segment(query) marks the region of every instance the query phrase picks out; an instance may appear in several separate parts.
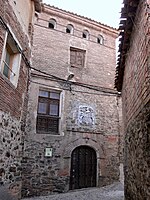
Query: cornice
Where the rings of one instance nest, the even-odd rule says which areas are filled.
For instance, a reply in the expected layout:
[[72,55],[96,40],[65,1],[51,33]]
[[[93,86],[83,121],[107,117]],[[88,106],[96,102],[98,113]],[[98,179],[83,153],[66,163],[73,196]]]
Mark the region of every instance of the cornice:
[[81,24],[82,26],[84,25],[90,29],[91,28],[92,28],[99,31],[103,30],[106,34],[112,35],[113,37],[117,38],[119,31],[116,29],[107,25],[101,23],[88,18],[83,16],[78,15],[74,13],[57,8],[56,7],[45,4],[43,4],[42,7],[42,12],[58,17],[65,19],[66,19],[75,23]]

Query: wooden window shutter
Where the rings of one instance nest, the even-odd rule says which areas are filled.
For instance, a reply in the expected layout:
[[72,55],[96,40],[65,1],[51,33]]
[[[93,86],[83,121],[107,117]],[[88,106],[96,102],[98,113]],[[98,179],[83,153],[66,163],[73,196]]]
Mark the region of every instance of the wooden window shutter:
[[77,66],[82,67],[84,66],[84,52],[80,51],[82,52],[77,52],[76,58],[76,62]]
[[85,50],[78,49],[72,48],[70,48],[70,63],[72,67],[76,67],[80,68],[84,67],[85,55]]
[[70,62],[71,66],[76,66],[76,51],[72,50],[70,52]]

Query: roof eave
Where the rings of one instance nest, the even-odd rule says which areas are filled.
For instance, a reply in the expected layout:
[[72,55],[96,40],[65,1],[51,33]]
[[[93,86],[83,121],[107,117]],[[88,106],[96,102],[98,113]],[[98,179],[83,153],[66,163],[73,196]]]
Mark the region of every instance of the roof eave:
[[117,28],[112,27],[106,24],[104,24],[95,20],[92,19],[78,14],[70,11],[67,11],[63,9],[57,7],[44,3],[43,4],[43,11],[45,6],[46,7],[51,9],[58,10],[58,11],[67,13],[67,14],[75,16],[83,19],[86,20],[90,21],[92,23],[96,23],[96,24],[104,27],[113,31],[114,33],[114,34],[118,35],[119,32]]
[[41,6],[42,0],[33,0],[35,5],[35,11],[40,12],[41,12]]
[[[118,53],[119,51],[118,61],[116,69],[115,87],[120,93],[122,89],[122,88],[124,72],[125,67],[125,63],[127,52],[130,46],[130,38],[132,33],[132,29],[134,21],[136,14],[136,13],[139,3],[140,0],[124,0],[124,6],[121,11],[121,19],[119,29],[121,31],[120,34],[121,38],[118,40],[122,42],[120,43]],[[124,19],[125,17],[126,19],[126,20]],[[131,18],[132,15],[132,20]]]

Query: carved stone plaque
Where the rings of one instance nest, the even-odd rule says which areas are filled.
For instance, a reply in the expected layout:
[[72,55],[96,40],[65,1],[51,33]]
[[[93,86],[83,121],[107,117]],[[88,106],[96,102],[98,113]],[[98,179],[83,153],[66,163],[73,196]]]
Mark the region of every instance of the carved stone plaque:
[[92,107],[90,106],[79,106],[79,111],[78,120],[80,125],[84,125],[89,126],[94,125],[94,120],[95,122],[94,117],[95,119],[94,115],[94,111]]

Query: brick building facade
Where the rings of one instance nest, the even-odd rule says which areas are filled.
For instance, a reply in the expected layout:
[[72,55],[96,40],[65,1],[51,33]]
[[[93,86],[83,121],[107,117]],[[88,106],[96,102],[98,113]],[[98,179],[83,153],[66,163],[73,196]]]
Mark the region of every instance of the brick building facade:
[[35,25],[34,46],[33,50],[32,71],[30,83],[29,101],[23,162],[23,196],[45,195],[51,193],[64,192],[70,189],[75,189],[87,187],[100,186],[110,184],[119,179],[119,145],[120,141],[119,112],[118,102],[120,101],[118,94],[114,88],[115,66],[115,40],[118,34],[117,30],[113,28],[83,17],[43,4],[42,11],[38,16]]
[[150,199],[150,176],[149,178],[150,170],[150,102],[150,19],[149,21],[150,13],[150,1],[146,0],[142,1],[143,0],[130,0],[132,1],[124,0],[124,6],[122,10],[121,18],[123,18],[120,23],[120,38],[121,42],[119,46],[120,55],[119,56],[117,70],[116,86],[118,91],[122,91],[123,113],[124,128],[125,138],[125,159],[124,163],[125,183],[125,200],[145,200]]
[[[27,104],[28,77],[29,73],[29,63],[31,59],[31,47],[33,36],[33,31],[34,17],[35,11],[40,11],[40,2],[37,0],[32,1],[28,0],[26,2],[22,0],[18,1],[4,0],[0,0],[0,185],[3,185],[9,188],[9,192],[16,196],[20,196],[21,186],[21,163],[23,152],[23,142],[25,123]],[[4,199],[4,192],[1,188],[0,199]],[[12,197],[6,196],[5,199],[13,198]]]

